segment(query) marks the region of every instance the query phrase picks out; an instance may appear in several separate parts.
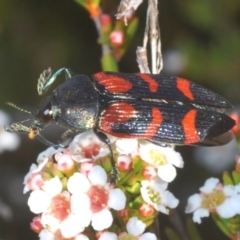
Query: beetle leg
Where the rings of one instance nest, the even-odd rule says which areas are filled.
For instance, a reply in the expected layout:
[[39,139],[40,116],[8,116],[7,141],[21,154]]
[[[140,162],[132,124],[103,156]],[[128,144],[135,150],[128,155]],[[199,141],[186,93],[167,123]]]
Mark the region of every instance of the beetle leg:
[[54,147],[56,149],[61,148],[59,147],[63,147],[62,146],[58,144],[53,144],[55,143],[51,142],[44,137],[39,133],[36,135],[36,137],[40,142],[49,147]]
[[104,132],[97,131],[95,128],[94,131],[96,135],[97,135],[99,139],[107,145],[110,151],[110,159],[112,167],[112,175],[110,181],[111,184],[116,184],[117,182],[119,173],[114,160],[113,152],[112,150],[110,141],[106,134],[102,133]]
[[41,96],[44,92],[48,91],[47,90],[56,79],[62,72],[65,72],[65,76],[66,80],[67,80],[74,76],[75,75],[72,70],[71,70],[67,68],[62,68],[58,70],[54,73],[52,75],[52,71],[51,68],[47,68],[49,69],[43,71],[43,72],[40,76],[38,80],[37,88],[39,96],[40,94]]
[[75,131],[71,129],[70,129],[66,131],[61,135],[61,137],[58,142],[58,146],[59,145],[62,147],[67,147],[72,140],[76,134],[76,131]]

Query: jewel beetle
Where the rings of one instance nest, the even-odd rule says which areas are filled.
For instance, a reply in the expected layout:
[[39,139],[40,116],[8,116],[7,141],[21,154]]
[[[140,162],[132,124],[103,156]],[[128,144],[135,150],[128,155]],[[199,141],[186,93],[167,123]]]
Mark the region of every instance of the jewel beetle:
[[[225,114],[225,111],[233,107],[231,103],[217,94],[197,84],[182,78],[170,76],[138,73],[133,74],[108,72],[101,72],[94,74],[90,77],[83,75],[74,75],[72,71],[66,68],[62,68],[52,74],[50,67],[41,74],[37,84],[38,94],[41,95],[50,87],[60,73],[65,72],[66,81],[61,84],[54,90],[53,95],[45,98],[40,105],[36,113],[31,126],[27,127],[20,122],[11,124],[6,130],[10,132],[28,133],[31,138],[35,137],[48,146],[61,147],[67,147],[75,135],[78,133],[93,129],[99,138],[109,146],[111,154],[111,160],[114,166],[113,156],[108,138],[105,133],[122,138],[132,138],[145,139],[157,144],[191,145],[214,146],[226,144],[233,138],[233,134],[229,130],[235,125],[235,121]],[[50,142],[40,134],[41,130],[53,121],[68,129],[61,137],[57,144]],[[7,103],[18,109],[28,112],[10,103]]]

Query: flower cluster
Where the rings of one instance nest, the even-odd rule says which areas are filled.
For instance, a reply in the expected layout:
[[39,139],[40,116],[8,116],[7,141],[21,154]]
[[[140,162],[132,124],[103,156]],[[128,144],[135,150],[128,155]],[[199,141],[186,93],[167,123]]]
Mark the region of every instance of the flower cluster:
[[86,239],[124,239],[128,237],[132,239],[148,239],[155,240],[156,236],[151,233],[144,233],[145,229],[153,222],[155,216],[160,212],[168,214],[170,208],[175,208],[179,202],[172,193],[167,190],[168,185],[176,176],[176,167],[183,167],[183,161],[179,153],[175,152],[173,148],[161,147],[143,140],[129,139],[120,139],[109,136],[114,157],[118,171],[118,180],[115,185],[110,183],[112,171],[110,149],[96,137],[92,130],[76,136],[67,149],[55,149],[51,147],[40,154],[37,159],[38,164],[32,164],[29,171],[24,180],[24,193],[31,191],[28,203],[31,211],[36,214],[31,224],[31,228],[38,233],[41,240]]

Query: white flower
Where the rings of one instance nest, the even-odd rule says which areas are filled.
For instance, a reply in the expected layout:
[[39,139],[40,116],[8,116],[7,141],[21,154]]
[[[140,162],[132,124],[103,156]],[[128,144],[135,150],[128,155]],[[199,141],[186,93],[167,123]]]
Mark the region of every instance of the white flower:
[[[98,166],[94,166],[90,171],[87,177],[80,173],[76,173],[71,177],[69,178],[67,186],[69,191],[73,195],[72,197],[76,196],[75,200],[78,205],[76,203],[76,207],[75,211],[79,213],[84,211],[84,218],[91,218],[93,228],[98,231],[105,229],[111,226],[113,219],[112,214],[108,208],[112,208],[118,211],[124,209],[126,202],[126,198],[123,192],[117,188],[113,190],[107,182],[107,177],[106,173],[102,167]],[[80,199],[84,199],[84,201],[82,200],[80,205],[79,203]]]
[[8,115],[5,112],[1,111],[0,111],[0,153],[5,152],[3,151],[8,150],[12,151],[16,150],[20,143],[20,140],[18,135],[13,133],[8,132],[4,129],[4,125],[5,126],[9,125],[10,120]]
[[110,153],[109,147],[104,143],[94,134],[93,130],[89,130],[91,131],[84,132],[80,134],[76,135],[72,142],[70,143],[69,147],[72,151],[76,161],[79,162],[83,162],[88,161],[92,159],[94,160],[100,157],[104,157]]
[[126,154],[136,155],[138,148],[138,140],[136,139],[117,139],[115,145],[116,143],[116,150],[118,153],[128,155]]
[[140,141],[140,151],[139,149],[140,156],[143,160],[157,168],[158,172],[158,176],[162,179],[167,182],[171,182],[176,176],[176,170],[174,166],[181,168],[183,167],[184,163],[182,159],[181,155],[172,148],[167,147],[163,147],[150,143],[146,141]]
[[168,208],[174,208],[178,206],[179,200],[175,198],[173,194],[167,190],[167,183],[158,178],[156,179],[151,181],[147,181],[147,180],[141,182],[142,187],[140,188],[141,194],[145,202],[149,203],[151,205],[158,211],[168,214],[169,211]]
[[230,186],[232,185],[223,186],[220,184],[218,179],[214,178],[209,178],[205,183],[203,187],[200,188],[201,194],[195,194],[189,197],[187,206],[185,212],[189,213],[193,212],[193,221],[201,224],[201,218],[210,216],[210,212],[217,212],[221,217],[226,218],[230,218],[237,214],[240,214],[240,197],[237,186]]
[[59,178],[58,177],[54,177],[48,181],[45,181],[43,186],[42,187],[43,190],[36,190],[32,191],[28,200],[28,204],[30,208],[30,209],[33,213],[38,214],[43,212],[47,210],[47,209],[50,205],[52,198],[58,194],[61,193],[62,189],[62,184]]
[[110,240],[124,239],[141,240],[157,240],[156,235],[152,233],[144,233],[146,227],[145,223],[144,223],[136,217],[131,217],[126,225],[127,233],[125,232],[120,233],[118,237],[115,233],[109,232],[105,232],[100,236],[99,240],[107,240],[112,239]]
[[43,229],[39,234],[39,240],[55,240],[55,235],[51,232],[45,229]]

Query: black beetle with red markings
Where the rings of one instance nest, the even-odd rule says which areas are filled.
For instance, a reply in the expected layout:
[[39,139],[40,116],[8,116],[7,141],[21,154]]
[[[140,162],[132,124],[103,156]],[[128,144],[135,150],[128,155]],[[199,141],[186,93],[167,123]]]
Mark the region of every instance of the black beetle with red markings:
[[[100,139],[107,143],[110,149],[112,161],[113,162],[112,152],[109,141],[105,133],[122,138],[130,138],[145,139],[157,144],[195,145],[210,146],[214,146],[226,144],[233,138],[233,134],[229,130],[235,125],[235,121],[225,114],[225,111],[232,108],[231,103],[217,94],[197,84],[182,78],[170,76],[147,74],[139,73],[131,74],[108,72],[101,72],[94,74],[90,77],[83,75],[74,75],[68,68],[63,68],[52,74],[50,69],[43,72],[38,81],[38,91],[39,95],[45,92],[61,72],[65,72],[66,80],[55,89],[53,95],[45,98],[34,116],[33,122],[31,126],[27,127],[20,122],[11,124],[6,130],[10,132],[17,132],[28,133],[31,138],[37,137],[42,142],[49,146],[60,147],[67,147],[75,135],[88,130],[93,129]],[[57,144],[52,143],[43,137],[40,132],[44,127],[53,121],[68,129],[61,137]]]

